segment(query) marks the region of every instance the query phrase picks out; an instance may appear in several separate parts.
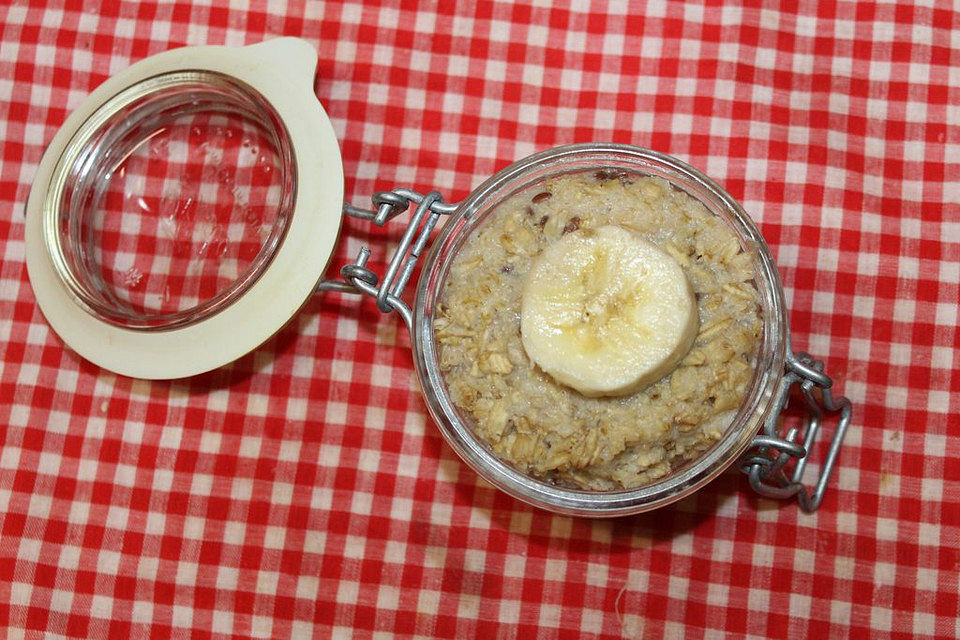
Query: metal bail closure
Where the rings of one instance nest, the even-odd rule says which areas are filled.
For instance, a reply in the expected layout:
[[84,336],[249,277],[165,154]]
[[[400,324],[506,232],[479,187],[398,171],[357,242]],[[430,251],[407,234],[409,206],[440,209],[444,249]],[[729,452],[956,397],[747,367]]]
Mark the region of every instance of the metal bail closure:
[[282,38],[242,48],[211,46],[176,49],[143,60],[103,83],[82,103],[59,130],[42,159],[26,208],[26,257],[30,280],[44,316],[62,339],[80,355],[109,370],[134,377],[159,379],[189,376],[219,367],[254,349],[281,328],[312,295],[332,255],[342,218],[343,174],[338,144],[332,127],[312,88],[318,54],[308,42],[293,38]]
[[[763,497],[787,499],[795,496],[801,508],[807,512],[814,512],[822,501],[851,418],[852,406],[846,397],[834,397],[832,390],[833,380],[823,372],[823,362],[815,360],[806,353],[793,353],[788,340],[787,347],[786,371],[771,413],[764,424],[763,433],[755,437],[748,452],[741,460],[741,470],[749,476],[751,487]],[[826,414],[839,414],[826,457],[815,482],[809,487],[803,483],[804,475]],[[784,434],[781,422],[783,413],[790,403],[790,394],[797,386],[804,401],[803,417],[800,425],[789,426]],[[792,463],[792,471],[787,468]]]
[[390,259],[382,281],[367,265],[371,251],[365,246],[361,248],[355,261],[341,268],[342,280],[324,280],[318,286],[318,290],[362,294],[375,298],[380,311],[386,313],[397,311],[411,332],[413,327],[413,316],[410,307],[401,297],[415,268],[416,264],[441,216],[453,214],[460,205],[445,203],[438,192],[432,191],[425,195],[406,188],[398,188],[391,191],[375,193],[372,198],[376,210],[368,210],[347,204],[344,208],[344,214],[382,226],[404,212],[412,205],[417,206],[398,245]]

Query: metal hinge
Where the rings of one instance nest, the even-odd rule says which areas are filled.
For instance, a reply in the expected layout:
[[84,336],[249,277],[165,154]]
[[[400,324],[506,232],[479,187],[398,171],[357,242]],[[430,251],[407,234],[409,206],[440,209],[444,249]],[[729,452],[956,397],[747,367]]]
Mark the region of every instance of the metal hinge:
[[371,222],[381,227],[390,220],[403,213],[414,203],[417,207],[389,263],[385,274],[382,279],[366,266],[371,252],[366,246],[361,248],[354,262],[343,267],[340,272],[343,280],[323,280],[318,284],[317,291],[335,291],[368,295],[376,299],[378,308],[385,313],[395,311],[401,316],[408,328],[412,329],[413,318],[410,307],[401,297],[418,260],[441,216],[453,214],[459,204],[445,203],[438,192],[432,191],[424,195],[406,188],[398,188],[391,191],[376,192],[371,199],[376,209],[368,210],[344,204],[344,213],[349,216]]
[[[841,445],[850,422],[852,406],[846,397],[834,397],[832,390],[833,380],[823,372],[823,362],[814,359],[807,353],[793,353],[788,341],[788,348],[785,366],[786,370],[776,400],[776,409],[767,419],[762,433],[754,438],[751,448],[741,461],[741,470],[748,475],[751,487],[762,496],[786,500],[795,496],[801,508],[807,512],[813,512],[819,507],[834,469]],[[803,478],[813,447],[820,432],[824,415],[838,412],[839,416],[825,461],[815,482],[809,486],[803,484]],[[802,424],[791,426],[781,435],[780,416],[789,403],[791,391],[798,385],[805,403],[805,414]],[[789,476],[786,468],[791,461],[796,462]]]

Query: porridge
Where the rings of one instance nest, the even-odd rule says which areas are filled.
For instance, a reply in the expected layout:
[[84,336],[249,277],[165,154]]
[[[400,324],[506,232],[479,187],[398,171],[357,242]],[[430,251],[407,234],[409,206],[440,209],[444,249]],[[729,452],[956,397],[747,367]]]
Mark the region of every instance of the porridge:
[[[501,457],[529,475],[563,486],[595,490],[633,488],[651,482],[701,454],[723,435],[735,414],[753,375],[752,363],[762,328],[752,264],[732,231],[700,203],[662,179],[606,170],[555,177],[500,204],[472,234],[453,260],[437,308],[434,325],[439,361],[451,398],[475,433]],[[664,360],[669,366],[606,395],[543,369],[520,330],[525,287],[546,250],[556,253],[560,243],[586,242],[601,236],[627,236],[657,249],[686,276],[695,313],[686,345]]]

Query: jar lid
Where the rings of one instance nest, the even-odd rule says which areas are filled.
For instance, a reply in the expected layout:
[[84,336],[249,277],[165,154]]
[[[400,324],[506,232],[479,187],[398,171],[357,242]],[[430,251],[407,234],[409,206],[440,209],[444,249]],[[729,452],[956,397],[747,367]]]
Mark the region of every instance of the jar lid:
[[140,378],[163,379],[194,375],[226,364],[260,345],[290,320],[315,290],[334,250],[342,217],[344,174],[334,129],[312,90],[318,54],[310,44],[296,38],[282,38],[241,48],[210,46],[176,49],[145,59],[106,81],[77,108],[54,137],[41,162],[26,207],[26,258],[30,280],[43,314],[59,336],[80,355],[111,371]]

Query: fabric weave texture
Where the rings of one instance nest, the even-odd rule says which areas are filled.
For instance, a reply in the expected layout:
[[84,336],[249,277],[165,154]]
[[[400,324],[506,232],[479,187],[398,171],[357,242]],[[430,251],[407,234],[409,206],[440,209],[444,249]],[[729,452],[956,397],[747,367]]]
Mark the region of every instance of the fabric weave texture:
[[[943,2],[656,3],[436,2],[257,2],[6,3],[0,9],[0,622],[6,637],[349,637],[532,638],[751,637],[958,637],[960,548],[960,330],[960,15]],[[405,186],[459,200],[493,172],[535,151],[573,142],[612,141],[646,146],[685,159],[723,185],[756,220],[776,259],[785,287],[794,347],[822,358],[855,413],[829,494],[816,514],[751,494],[746,477],[733,469],[686,500],[650,514],[608,521],[567,518],[531,508],[493,489],[457,459],[428,417],[414,374],[409,338],[398,317],[380,315],[371,301],[333,294],[318,296],[277,336],[248,356],[211,373],[168,383],[118,377],[78,358],[49,328],[36,305],[25,267],[23,207],[44,149],[72,109],[106,78],[142,58],[182,45],[249,44],[280,35],[300,36],[319,49],[316,94],[331,117],[342,149],[348,201],[364,207],[373,191]],[[332,276],[367,243],[377,270],[403,231],[399,220],[384,229],[347,219],[328,273]]]

